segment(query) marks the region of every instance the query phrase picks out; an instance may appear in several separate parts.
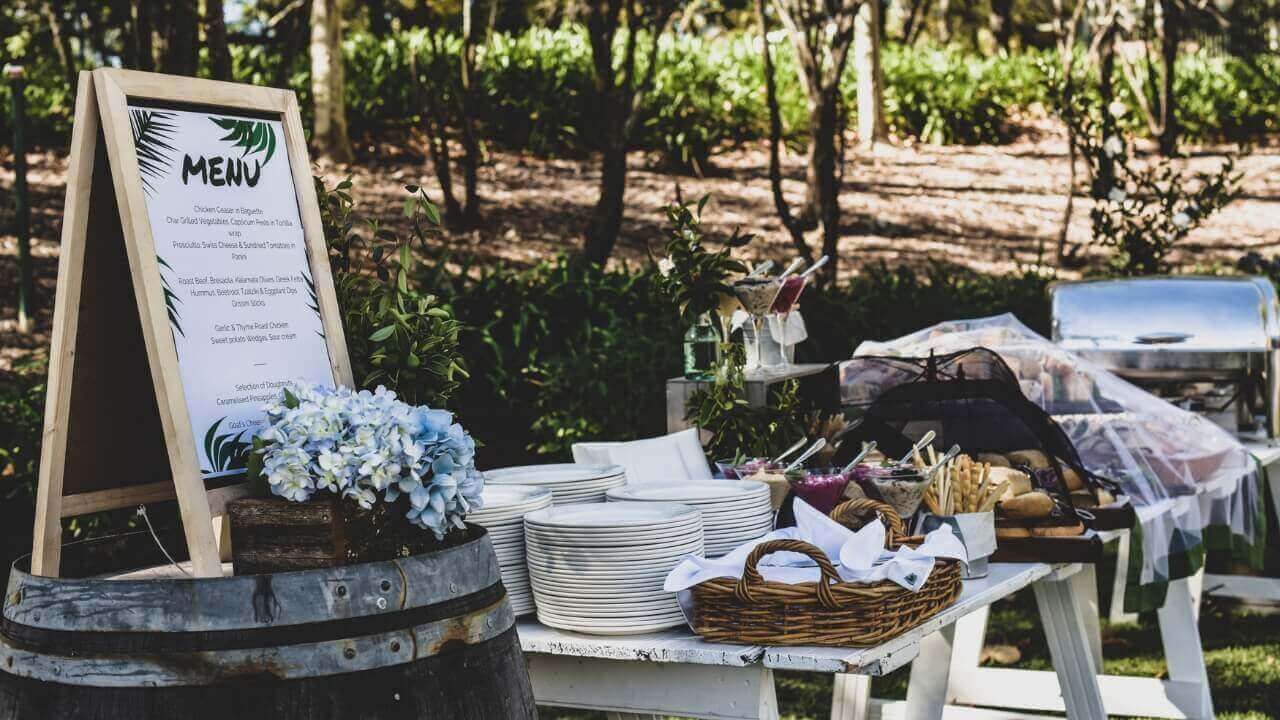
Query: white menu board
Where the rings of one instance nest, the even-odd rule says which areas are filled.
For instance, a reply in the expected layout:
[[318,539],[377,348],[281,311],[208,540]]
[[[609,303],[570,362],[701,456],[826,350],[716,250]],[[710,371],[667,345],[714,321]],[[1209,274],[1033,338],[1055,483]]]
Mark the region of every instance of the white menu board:
[[262,404],[277,394],[287,381],[298,380],[335,385],[308,259],[282,123],[278,117],[245,115],[239,112],[178,109],[129,103],[129,119],[183,387],[202,472],[206,478],[242,473],[251,439],[263,421]]

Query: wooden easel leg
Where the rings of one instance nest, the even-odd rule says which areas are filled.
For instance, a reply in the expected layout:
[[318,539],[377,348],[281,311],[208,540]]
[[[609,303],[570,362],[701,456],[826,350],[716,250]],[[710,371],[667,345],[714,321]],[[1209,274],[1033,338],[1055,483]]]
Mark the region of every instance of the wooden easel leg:
[[52,333],[42,449],[36,503],[33,545],[32,572],[37,575],[56,576],[59,572],[62,536],[61,529],[65,461],[77,332],[89,208],[99,131],[98,109],[91,73],[84,71],[79,74],[72,143],[70,153]]

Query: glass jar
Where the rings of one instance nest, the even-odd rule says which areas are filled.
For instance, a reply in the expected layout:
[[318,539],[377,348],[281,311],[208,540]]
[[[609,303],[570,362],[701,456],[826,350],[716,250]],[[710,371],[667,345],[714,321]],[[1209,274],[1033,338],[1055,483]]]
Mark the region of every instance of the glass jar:
[[711,380],[721,359],[720,334],[710,314],[704,312],[686,331],[683,338],[684,378],[692,380]]

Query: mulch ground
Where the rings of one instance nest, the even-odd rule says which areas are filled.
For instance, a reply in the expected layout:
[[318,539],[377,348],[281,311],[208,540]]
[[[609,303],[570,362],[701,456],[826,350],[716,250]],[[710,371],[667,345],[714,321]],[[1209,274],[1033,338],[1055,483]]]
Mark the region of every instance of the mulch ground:
[[[921,265],[937,260],[997,274],[1051,260],[1062,224],[1068,174],[1064,139],[1045,127],[1005,146],[879,146],[873,151],[851,151],[845,166],[842,199],[844,222],[840,251],[841,274],[860,272],[879,263]],[[434,241],[458,254],[474,254],[482,262],[524,266],[560,252],[576,251],[596,194],[599,173],[594,159],[541,158],[495,149],[479,174],[485,224],[476,231],[442,234]],[[639,153],[633,154],[626,201],[626,216],[614,261],[645,262],[662,250],[662,206],[680,197],[688,200],[711,194],[703,221],[714,230],[741,228],[761,235],[746,253],[753,259],[785,260],[793,251],[774,211],[763,146],[750,146],[720,154],[706,177],[677,176],[654,167]],[[16,333],[16,240],[12,233],[12,158],[1,158],[0,186],[0,369],[26,349],[46,346],[54,290],[66,170],[65,152],[31,154],[29,177],[38,331],[34,336]],[[1233,205],[1193,233],[1175,255],[1186,269],[1232,264],[1248,250],[1273,255],[1280,246],[1280,148],[1263,148],[1240,163],[1244,193]],[[355,166],[318,168],[332,181],[351,174],[362,215],[378,218],[393,227],[403,227],[404,184],[420,184],[434,193],[435,179],[423,157],[407,143],[365,148],[365,159]],[[1106,265],[1104,250],[1088,246],[1088,199],[1077,195],[1068,241],[1083,248],[1084,268],[1056,269],[1065,278]],[[803,157],[787,157],[785,191],[794,204],[803,198]],[[1192,149],[1191,166],[1212,170],[1222,161],[1219,148]]]

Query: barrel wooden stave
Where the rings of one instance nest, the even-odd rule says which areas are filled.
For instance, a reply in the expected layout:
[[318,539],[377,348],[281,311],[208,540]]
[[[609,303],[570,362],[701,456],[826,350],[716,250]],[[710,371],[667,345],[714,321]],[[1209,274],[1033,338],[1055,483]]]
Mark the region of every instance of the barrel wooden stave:
[[0,720],[44,720],[48,718],[156,720],[178,717],[216,720],[365,718],[376,720],[435,718],[464,720],[537,718],[526,668],[488,535],[477,527],[463,543],[436,552],[390,562],[245,578],[127,581],[37,578],[16,567],[9,584],[0,639]]

